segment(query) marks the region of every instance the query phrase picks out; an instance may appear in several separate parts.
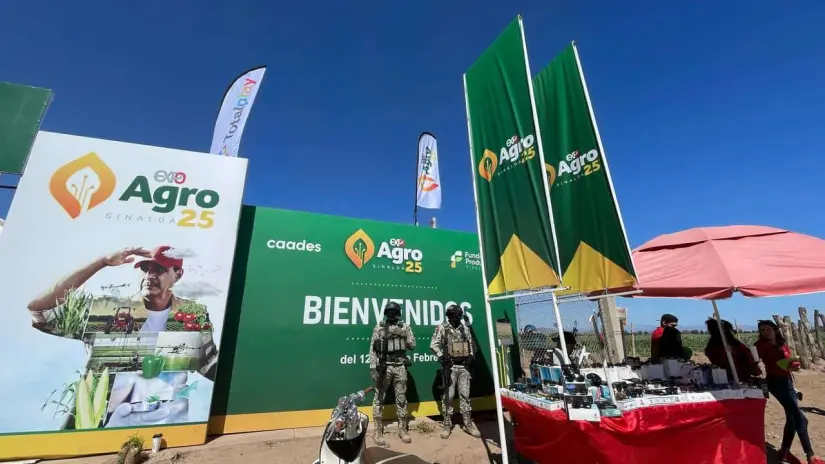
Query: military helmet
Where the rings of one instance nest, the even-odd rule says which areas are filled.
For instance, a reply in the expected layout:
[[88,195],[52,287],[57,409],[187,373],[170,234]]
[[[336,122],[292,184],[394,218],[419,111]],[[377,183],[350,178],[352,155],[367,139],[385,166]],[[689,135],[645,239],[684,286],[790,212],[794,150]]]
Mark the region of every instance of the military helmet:
[[447,317],[453,316],[451,317],[461,317],[463,313],[463,311],[461,307],[456,304],[453,304],[448,307],[445,313]]
[[384,315],[387,316],[389,312],[390,313],[394,313],[400,315],[401,313],[401,308],[399,304],[393,301],[391,301],[385,306],[384,311]]

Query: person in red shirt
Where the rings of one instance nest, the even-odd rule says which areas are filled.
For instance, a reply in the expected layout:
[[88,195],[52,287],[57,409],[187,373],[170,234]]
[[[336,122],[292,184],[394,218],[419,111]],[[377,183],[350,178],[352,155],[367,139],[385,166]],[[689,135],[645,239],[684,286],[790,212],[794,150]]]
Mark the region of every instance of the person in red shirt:
[[671,314],[662,314],[660,321],[660,326],[651,333],[651,358],[657,359],[661,357],[659,351],[661,339],[664,334],[665,327],[670,327],[675,329],[678,325],[678,318]]
[[[794,360],[785,340],[777,326],[773,321],[763,320],[758,322],[759,337],[755,344],[758,353],[765,366],[768,390],[777,400],[785,410],[786,418],[779,455],[782,462],[800,462],[790,454],[790,448],[796,434],[798,435],[809,464],[825,464],[824,461],[815,456],[808,433],[808,421],[800,409],[796,393],[790,373],[799,369],[800,364]],[[792,361],[783,363],[787,368],[779,364],[783,359]]]
[[712,364],[727,369],[728,379],[733,380],[732,371],[727,356],[722,338],[724,336],[730,349],[735,368],[740,382],[747,382],[750,378],[761,374],[758,364],[754,359],[750,348],[736,338],[732,324],[728,321],[722,320],[722,330],[720,331],[718,322],[712,318],[705,321],[710,337],[705,349],[705,354]]

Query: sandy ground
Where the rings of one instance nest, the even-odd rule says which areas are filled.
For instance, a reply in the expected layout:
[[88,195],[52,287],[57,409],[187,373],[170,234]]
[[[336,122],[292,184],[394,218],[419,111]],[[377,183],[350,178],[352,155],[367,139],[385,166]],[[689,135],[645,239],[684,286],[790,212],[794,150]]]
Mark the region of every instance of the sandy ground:
[[[249,464],[310,464],[317,458],[321,428],[266,432],[219,437],[200,447],[165,450],[149,459],[149,464],[224,464],[230,462],[243,462]],[[456,427],[449,440],[440,440],[438,424],[425,418],[411,424],[412,444],[404,445],[397,437],[394,425],[388,426],[390,449],[375,448],[368,438],[368,456],[370,464],[376,464],[385,459],[402,454],[408,454],[412,456],[391,460],[392,464],[458,464],[501,463],[497,426],[493,418],[488,415],[487,420],[479,416],[479,427],[483,435],[482,439],[474,439]],[[804,393],[802,404],[809,421],[809,433],[815,449],[825,456],[825,363],[813,370],[800,372],[796,376],[797,388]],[[766,445],[768,452],[768,464],[777,463],[774,450],[780,446],[783,425],[785,421],[784,411],[772,397],[768,403],[766,414]],[[69,460],[49,461],[53,464],[111,464],[117,461],[111,456]],[[804,457],[797,438],[792,449],[797,457]],[[511,439],[509,449],[512,455],[514,448]],[[515,456],[510,456],[511,463],[515,461]]]
[[[321,428],[303,429],[233,435],[218,437],[203,446],[165,450],[150,457],[146,464],[225,464],[231,462],[243,462],[247,464],[311,464],[317,459],[320,445]],[[481,439],[476,439],[466,434],[456,426],[449,440],[441,440],[439,424],[425,418],[411,423],[410,431],[413,443],[403,444],[397,436],[397,429],[394,424],[386,426],[389,449],[377,448],[372,444],[371,435],[367,442],[368,463],[375,464],[392,457],[407,454],[411,456],[393,459],[391,464],[458,464],[501,463],[497,424],[493,421],[479,421],[478,426],[483,435]],[[117,461],[113,455],[78,459],[47,461],[51,464],[112,464]]]

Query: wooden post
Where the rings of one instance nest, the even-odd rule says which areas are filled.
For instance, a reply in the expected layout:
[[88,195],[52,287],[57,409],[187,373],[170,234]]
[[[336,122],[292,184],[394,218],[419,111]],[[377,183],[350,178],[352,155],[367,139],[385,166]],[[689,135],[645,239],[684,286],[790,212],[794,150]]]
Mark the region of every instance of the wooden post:
[[[788,346],[792,353],[796,353],[796,351],[792,335],[791,336],[790,328],[782,317],[778,315],[772,315],[773,318]],[[787,317],[788,321],[791,320]]]
[[816,343],[818,346],[822,357],[825,358],[825,344],[823,344],[823,338],[821,333],[822,329],[821,316],[819,310],[814,310],[814,334]]
[[634,325],[631,321],[630,326],[630,332],[632,355],[633,357],[637,357],[635,336]]
[[819,346],[814,341],[813,334],[811,333],[807,310],[806,308],[800,306],[798,309],[800,319],[799,322],[799,329],[801,338],[803,338],[812,363],[817,361],[820,357]]
[[[797,326],[791,319],[789,316],[784,316],[783,320],[788,327],[793,339],[793,345],[791,348],[795,355],[799,357],[801,362],[802,368],[807,370],[810,369],[810,359],[807,350]],[[795,347],[797,351],[793,351]]]

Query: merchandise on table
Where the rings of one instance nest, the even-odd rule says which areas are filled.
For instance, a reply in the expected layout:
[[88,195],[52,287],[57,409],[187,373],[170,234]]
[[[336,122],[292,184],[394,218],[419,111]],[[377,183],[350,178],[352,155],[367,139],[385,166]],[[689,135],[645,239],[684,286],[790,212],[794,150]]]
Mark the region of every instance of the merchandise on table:
[[580,369],[573,365],[554,365],[551,356],[535,356],[530,367],[530,377],[521,379],[515,384],[501,391],[501,395],[552,411],[565,409],[570,420],[598,421],[602,417],[619,417],[623,411],[650,406],[686,403],[698,403],[730,399],[765,398],[764,383],[759,379],[751,379],[733,389],[725,369],[709,364],[699,364],[669,358],[642,362],[637,358],[628,358],[620,364],[595,364],[591,367]]

